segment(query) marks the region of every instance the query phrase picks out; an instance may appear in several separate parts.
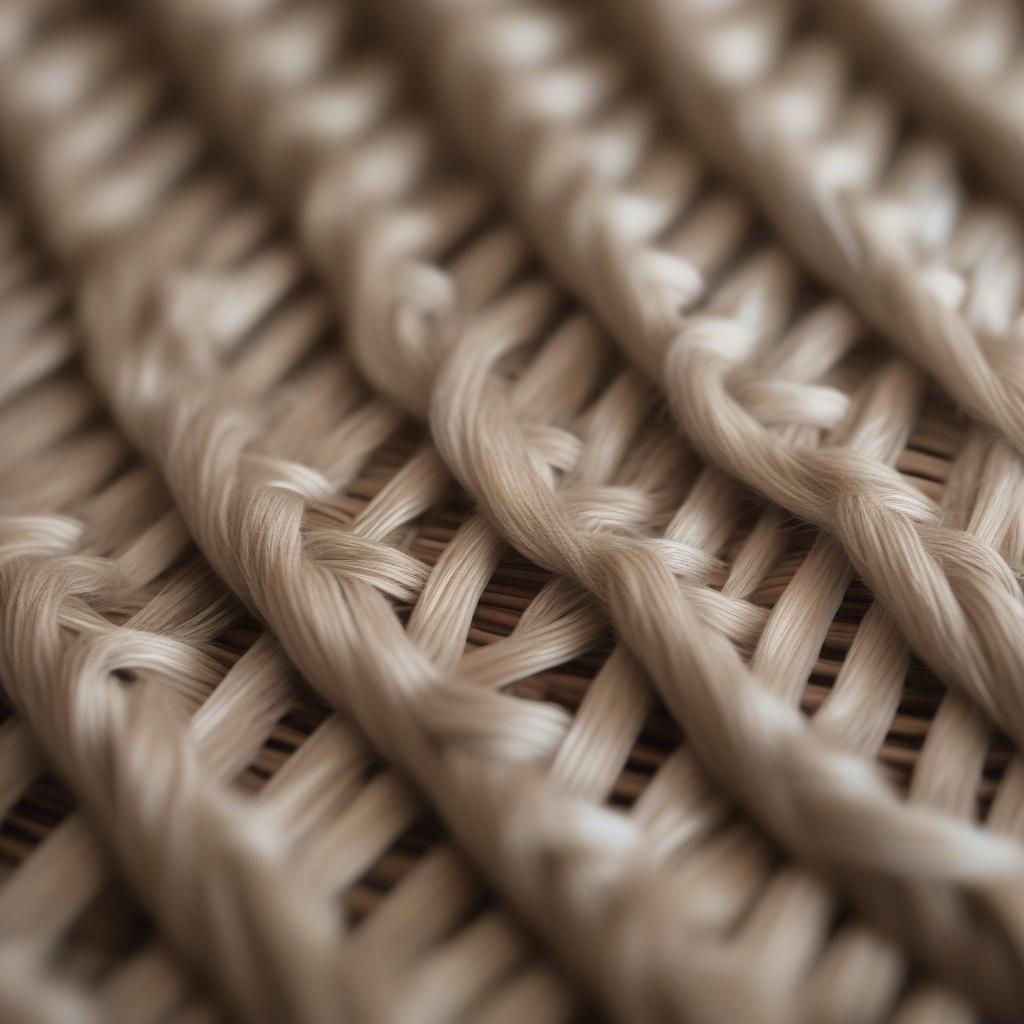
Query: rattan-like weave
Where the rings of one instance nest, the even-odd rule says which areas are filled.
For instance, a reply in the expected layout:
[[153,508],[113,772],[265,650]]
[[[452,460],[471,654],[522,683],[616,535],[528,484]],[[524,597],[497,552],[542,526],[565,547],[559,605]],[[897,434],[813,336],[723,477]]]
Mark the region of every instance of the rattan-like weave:
[[1024,13],[1007,0],[51,0],[0,0],[0,762],[0,1021],[253,1022],[817,1022],[923,1024],[1024,1018],[1024,427]]

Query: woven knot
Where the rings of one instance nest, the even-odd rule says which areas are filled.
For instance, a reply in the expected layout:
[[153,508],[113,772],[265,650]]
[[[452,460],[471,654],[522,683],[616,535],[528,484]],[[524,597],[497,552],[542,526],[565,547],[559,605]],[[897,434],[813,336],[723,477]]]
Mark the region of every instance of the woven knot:
[[[621,190],[608,198],[605,215],[614,225],[617,232],[625,239],[640,241],[653,238],[666,227],[675,211],[671,202],[633,191]],[[688,268],[685,272],[674,267],[669,279],[676,279],[688,286],[690,274],[696,275],[698,282],[700,276],[692,265],[675,257],[670,257]]]
[[[268,292],[273,295],[265,280],[249,281],[239,273],[182,270],[175,273],[164,287],[162,299],[165,322],[173,334],[178,358],[185,353],[196,368],[205,371],[216,365],[218,353],[228,349],[248,332],[260,311]],[[291,273],[285,270],[288,281],[294,276],[294,260]]]
[[[391,358],[393,371],[411,380],[418,378],[418,389],[429,397],[429,387],[446,347],[445,341],[450,332],[450,324],[456,310],[455,288],[450,278],[435,266],[411,261],[392,269],[391,278],[379,302],[383,330],[378,333],[376,340],[385,347],[384,354]],[[410,371],[410,366],[427,371],[426,381]]]
[[368,63],[352,70],[341,81],[321,82],[284,97],[281,103],[273,105],[266,112],[265,139],[259,140],[263,164],[281,188],[297,192],[314,171],[319,157],[332,149],[338,149],[372,125],[393,100],[399,86],[394,70],[381,63]]
[[[139,681],[140,674],[163,684],[163,688],[173,693],[183,708],[193,711],[210,693],[221,677],[222,670],[215,660],[183,641],[154,632],[94,622],[68,651],[65,663],[68,675],[79,689],[89,689],[95,696],[97,685],[130,686]],[[89,693],[83,693],[83,700],[89,700]]]
[[703,549],[682,541],[665,538],[656,538],[643,541],[651,550],[657,552],[666,566],[674,575],[688,578],[693,581],[705,582],[719,575],[724,582],[725,566],[721,560]]
[[436,683],[417,692],[414,712],[430,734],[458,743],[461,750],[494,760],[536,764],[548,763],[560,747],[572,722],[571,716],[557,704],[540,701],[528,701],[478,688],[470,678]]
[[380,231],[388,235],[392,229],[385,227],[391,215],[384,212],[390,203],[398,202],[417,183],[433,154],[437,140],[419,124],[404,122],[380,134],[355,151],[344,149],[335,158],[320,165],[308,184],[299,214],[302,236],[308,240],[318,265],[332,279],[341,268],[350,267],[354,234],[379,218]]
[[614,530],[642,530],[657,511],[656,497],[638,488],[612,485],[579,485],[561,489],[557,493],[562,506],[572,515],[580,529]]
[[690,262],[663,249],[648,247],[639,254],[636,272],[645,284],[645,290],[649,289],[660,297],[661,301],[668,304],[674,313],[680,314],[700,298],[704,290],[704,280],[699,270]]
[[522,427],[522,437],[532,455],[540,459],[543,465],[559,472],[569,472],[577,465],[583,446],[579,437],[566,430],[537,423],[525,423]]
[[[499,823],[510,862],[528,864],[534,860],[529,848],[542,850],[551,871],[531,874],[530,883],[541,887],[540,897],[547,886],[568,884],[580,869],[601,871],[602,867],[616,873],[626,859],[636,855],[639,836],[637,823],[621,812],[572,798],[553,801],[538,794],[539,780],[526,778],[513,787],[498,775],[496,767],[483,765],[479,769],[494,776],[494,787],[501,792],[504,811]],[[582,897],[594,899],[594,889],[586,886]]]
[[420,258],[459,235],[465,218],[474,211],[477,195],[471,190],[454,190],[447,202],[428,208],[403,207],[396,210],[373,211],[361,219],[352,248],[353,260],[349,290],[356,297],[349,312],[352,322],[352,339],[360,367],[373,383],[405,409],[420,417],[427,413],[432,385],[439,365],[446,352],[458,306],[454,281],[436,266]]

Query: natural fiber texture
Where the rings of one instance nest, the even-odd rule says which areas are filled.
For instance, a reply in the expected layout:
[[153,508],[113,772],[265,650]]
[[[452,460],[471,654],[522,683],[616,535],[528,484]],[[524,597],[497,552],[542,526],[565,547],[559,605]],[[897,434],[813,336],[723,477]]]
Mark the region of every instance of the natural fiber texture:
[[[1020,66],[1019,34],[973,24],[976,58],[947,59],[904,20],[932,18],[950,40],[969,4],[918,2],[898,17],[874,2],[650,0],[602,5],[511,0],[11,0],[0,13],[0,138],[8,179],[0,236],[0,676],[11,710],[0,731],[0,1016],[15,1020],[494,1021],[1017,1021],[1024,1013],[1024,601],[1024,387],[1019,351],[1024,257],[1011,161],[1020,147],[1018,110],[995,95]],[[1007,153],[979,163],[1007,199],[978,184],[957,164],[961,144]],[[862,68],[853,41],[889,60]],[[949,134],[924,140],[918,114]]]

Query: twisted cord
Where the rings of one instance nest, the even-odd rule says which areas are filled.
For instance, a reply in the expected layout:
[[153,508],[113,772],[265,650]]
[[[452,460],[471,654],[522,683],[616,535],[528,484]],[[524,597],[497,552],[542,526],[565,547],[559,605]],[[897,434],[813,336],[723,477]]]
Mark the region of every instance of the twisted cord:
[[[210,786],[206,762],[186,721],[220,676],[219,666],[187,644],[145,623],[167,625],[153,605],[123,627],[110,625],[98,612],[161,575],[180,554],[186,540],[174,513],[161,519],[114,559],[76,552],[80,542],[96,543],[75,521],[45,516],[3,518],[3,566],[0,575],[5,625],[0,653],[6,690],[51,758],[81,798],[141,897],[181,952],[221,983],[233,1004],[251,1020],[276,1020],[293,1013],[308,1019],[336,1019],[338,991],[328,938],[338,931],[335,916],[283,867],[280,840],[243,812],[241,803],[220,786]],[[72,106],[84,102],[104,65],[87,46],[78,67],[83,95],[72,91],[63,97]],[[32,93],[33,53],[7,79],[26,87],[14,101],[24,111],[46,92]],[[85,467],[102,480],[109,469],[94,460]],[[68,628],[78,635],[69,643],[63,636]],[[215,604],[209,614],[221,617]]]
[[1024,164],[1024,122],[1022,102],[1024,95],[1024,62],[1020,55],[1024,38],[1024,23],[1018,6],[1005,0],[978,6],[966,0],[938,4],[917,0],[896,5],[879,0],[861,0],[840,4],[816,0],[817,13],[859,49],[861,55],[893,80],[915,106],[957,139],[965,155],[979,164],[992,181],[1018,202],[1024,202],[1024,189],[1018,169]]
[[[338,166],[337,161],[334,161],[331,166],[333,173],[337,173],[339,169]],[[401,375],[392,375],[392,380],[399,380],[403,379]],[[249,71],[250,75],[252,75],[252,67],[251,63],[247,67]],[[230,59],[230,52],[228,49],[227,53],[229,62]],[[266,99],[266,94],[262,93],[261,98]],[[419,385],[422,387],[422,380]],[[252,84],[252,79],[250,79],[250,83]],[[240,92],[235,94],[241,94],[241,89]],[[312,149],[312,146],[308,147]]]
[[[281,471],[280,467],[278,467],[278,471],[280,472]],[[287,477],[286,478],[287,480]]]
[[[801,715],[757,685],[733,647],[718,634],[703,632],[701,644],[693,643],[691,630],[701,632],[687,600],[689,585],[673,579],[650,547],[575,530],[551,496],[549,485],[529,468],[513,418],[489,372],[496,355],[476,332],[467,332],[441,373],[431,420],[440,448],[461,479],[517,547],[540,564],[579,578],[603,598],[613,623],[654,678],[663,697],[686,728],[691,742],[715,773],[781,839],[811,861],[860,877],[887,878],[886,891],[899,895],[900,879],[914,887],[925,874],[932,879],[959,877],[1000,915],[1006,892],[984,894],[992,877],[969,880],[961,874],[971,854],[960,843],[969,834],[917,807],[896,802],[860,760],[837,752],[806,727]],[[874,840],[856,844],[847,828],[857,820],[856,835],[899,837],[900,856],[895,859]],[[906,939],[919,947],[941,922],[920,920]],[[957,977],[955,962],[969,953],[970,941],[943,968]],[[914,862],[913,883],[902,876],[908,862]],[[1007,1007],[1020,998],[1006,991]],[[911,846],[916,854],[908,861],[902,858]]]
[[[45,539],[49,514],[68,504],[82,521],[66,523],[72,534],[81,534],[93,554],[118,551],[112,566],[130,600],[116,611],[139,608],[122,629],[95,615],[84,616],[77,596],[62,603],[60,628],[102,639],[106,645],[118,636],[140,645],[173,668],[172,686],[187,692],[189,709],[200,699],[204,701],[188,727],[205,769],[204,786],[242,771],[275,722],[295,701],[290,681],[282,677],[281,658],[263,658],[261,643],[240,659],[223,680],[221,668],[179,644],[203,645],[238,616],[237,606],[211,585],[209,573],[177,572],[140,609],[137,599],[149,589],[149,581],[169,571],[187,544],[187,535],[175,513],[160,516],[167,499],[155,476],[135,469],[94,494],[110,472],[103,463],[90,460],[84,469],[89,478],[84,499],[73,493],[59,496],[41,475],[13,487],[18,499],[8,501],[9,507],[38,506],[41,514],[37,519],[6,517],[17,558],[48,556],[47,544],[33,545],[33,528]],[[6,938],[31,936],[42,951],[110,878],[100,846],[92,839],[99,831],[116,847],[123,842],[128,858],[145,860],[151,870],[138,884],[149,907],[173,893],[175,906],[157,914],[160,921],[192,911],[190,897],[209,903],[210,884],[217,888],[219,862],[199,843],[194,857],[181,857],[175,842],[187,835],[204,835],[201,813],[190,820],[189,809],[154,818],[152,811],[160,795],[141,785],[148,777],[144,763],[129,787],[122,787],[116,799],[129,804],[117,808],[123,823],[118,829],[88,831],[79,812],[73,813],[0,895],[0,918]],[[0,757],[4,762],[4,801],[13,800],[35,776],[42,756],[22,718],[7,722]],[[49,411],[46,388],[38,387],[3,409],[4,432],[23,423],[29,428]],[[276,934],[291,935],[294,926],[287,919],[279,926],[262,890],[275,881],[271,876],[242,895],[257,901],[256,910],[245,915],[249,927],[265,920],[272,951]],[[190,937],[185,950],[188,957],[199,957],[204,969],[214,974],[220,958],[205,957],[206,946]],[[52,473],[66,478],[63,467],[77,456],[73,449],[57,443]],[[141,845],[134,840],[132,814],[140,815],[151,835]],[[84,382],[64,380],[58,394],[88,393]],[[40,920],[38,898],[31,896],[33,890],[49,892],[52,903]],[[32,632],[35,610],[30,603],[20,612],[29,624],[21,635]],[[10,762],[19,747],[15,736],[22,736],[20,750],[29,744],[28,777],[24,755]],[[148,686],[166,687],[167,665]],[[202,914],[194,915],[188,927],[203,935]],[[206,829],[214,848],[225,845],[215,830]],[[30,973],[18,985],[27,990],[39,984]],[[246,856],[238,843],[223,856]],[[271,981],[257,985],[257,998],[268,987],[282,987]],[[33,492],[45,490],[51,497],[36,502]],[[136,530],[155,518],[157,522],[137,537]],[[171,968],[171,985],[181,985],[180,975]],[[232,707],[231,722],[222,720],[225,707]],[[57,744],[64,740],[51,729],[47,735]],[[211,734],[210,725],[220,716],[221,727]],[[92,777],[76,770],[73,782]],[[266,1012],[273,1014],[282,997],[277,997]],[[222,227],[230,234],[233,225],[230,216]],[[174,743],[177,730],[166,730],[168,740]],[[53,686],[40,695],[45,702],[53,692]],[[96,749],[97,764],[109,761]],[[239,688],[245,688],[246,700],[238,702]],[[167,856],[175,860],[169,869],[162,862]],[[208,689],[216,684],[215,694],[204,700]],[[204,858],[212,861],[209,873],[204,870]],[[291,899],[287,881],[282,898]],[[0,984],[11,982],[8,971]],[[97,736],[91,747],[103,746]],[[146,691],[138,700],[150,701]],[[138,811],[131,803],[138,795]]]
[[[398,378],[398,367],[393,367],[391,375],[391,387],[394,387],[393,381]],[[407,398],[408,402],[415,408],[420,400],[418,397]],[[425,379],[429,380],[432,375],[421,373],[417,375],[420,382]],[[336,171],[338,167],[337,163],[332,163],[332,170]],[[318,219],[323,221],[323,218],[309,218],[312,219]]]
[[[65,920],[65,915],[88,902],[90,887],[96,888],[105,880],[100,867],[104,860],[90,843],[91,833],[87,832],[77,815],[64,825],[47,845],[47,856],[32,861],[34,871],[19,873],[19,884],[6,886],[1,900],[5,930],[16,935],[37,934],[41,944],[56,940],[57,922]],[[262,731],[269,728],[283,712],[280,681],[260,679],[261,675],[266,677],[268,668],[273,673],[273,662],[256,662],[248,655],[241,659],[232,671],[218,686],[213,696],[206,700],[191,722],[192,730],[200,741],[205,762],[212,774],[234,775],[243,768],[263,737]],[[120,513],[126,508],[137,508],[152,503],[152,496],[146,489],[152,490],[155,482],[149,477],[136,473],[131,479],[142,487],[126,488],[119,483],[90,504],[95,505],[95,517],[104,522],[109,520],[113,529],[122,530],[132,522]],[[172,555],[184,540],[181,531],[151,530],[118,559],[121,568],[134,579],[139,570],[140,558],[165,557],[170,543]],[[32,911],[33,899],[24,899],[34,887],[52,885],[52,878],[45,878],[43,868],[47,863],[51,874],[60,873],[60,883],[64,900],[60,911],[47,915],[47,923],[41,928],[28,916]],[[253,260],[256,273],[247,275],[259,289],[262,303],[289,288],[287,268],[282,282],[280,260],[275,263],[272,252],[270,260]],[[181,588],[171,583],[160,596],[150,603],[133,624],[142,629],[145,623],[164,632],[169,626],[167,615],[160,612],[160,608],[180,613]],[[266,367],[281,369],[280,356],[263,350],[261,359],[257,350],[257,358],[249,359],[236,367],[236,376],[251,383],[268,385],[273,378],[266,375]],[[227,305],[235,318],[240,310],[248,311],[244,315],[260,318],[260,306],[251,302],[253,288],[238,288]],[[223,238],[238,238],[239,216],[222,224],[218,221],[218,236],[210,242],[210,247],[224,253]],[[290,326],[299,328],[299,339],[315,339],[318,333],[315,319],[290,317]],[[266,919],[271,945],[277,932],[269,906],[250,914],[250,923],[260,926]],[[45,476],[34,473],[32,478],[14,487],[18,496],[17,507],[21,507],[31,495],[32,487],[27,485],[44,483]],[[294,785],[276,787],[279,803],[292,801]],[[293,827],[282,828],[279,814],[270,827],[291,839],[298,833]],[[292,342],[279,339],[277,347],[287,357],[298,355]],[[39,414],[38,394],[33,394],[25,405],[25,414]],[[112,530],[105,528],[101,531],[104,545],[114,545]],[[321,769],[330,770],[338,758],[321,758]],[[13,426],[18,437],[17,421],[12,420],[5,408],[4,427]],[[68,476],[65,461],[52,470],[66,480]],[[274,274],[269,280],[260,270],[260,266],[276,267]],[[390,969],[394,962],[387,950],[387,959],[377,958],[375,965],[387,963]],[[207,885],[200,858],[197,868],[201,885]],[[90,857],[95,866],[90,870],[82,871],[83,859],[89,863]],[[103,466],[92,463],[89,470],[103,474]],[[103,514],[100,506],[105,506],[108,513],[117,512],[112,518]],[[362,805],[370,812],[373,801],[364,800]],[[245,699],[239,700],[239,686],[244,687]],[[6,742],[2,753],[11,754],[10,744]],[[72,176],[81,169],[73,166],[67,169]],[[81,124],[90,118],[79,116],[75,122]],[[265,693],[270,702],[269,709],[261,698]],[[299,1014],[299,1008],[292,1007],[289,1016]],[[91,532],[95,544],[99,538],[94,528]],[[110,144],[117,149],[120,144],[115,137]],[[159,571],[151,566],[146,570],[151,575]],[[385,977],[384,986],[389,989],[394,987]],[[323,871],[313,870],[313,876],[323,876]],[[381,976],[380,966],[375,966],[375,976]],[[177,517],[169,517],[163,521],[168,525]],[[264,367],[256,374],[249,372],[256,367]],[[48,509],[47,501],[43,501],[39,508]],[[291,695],[290,687],[285,686],[285,696]],[[173,221],[175,213],[173,209],[167,212]],[[231,709],[230,720],[225,719],[227,709]],[[17,780],[4,779],[17,787]],[[284,772],[290,778],[295,779],[295,773]],[[327,877],[336,878],[336,868]],[[353,454],[353,447],[350,443],[347,454]],[[183,884],[188,879],[178,878],[178,884]],[[186,887],[188,892],[198,887],[193,885]],[[72,116],[82,113],[74,109]],[[70,840],[73,834],[74,842],[56,840]],[[242,210],[242,224],[246,218]],[[177,827],[176,817],[171,823]],[[301,784],[301,773],[296,780]],[[265,350],[266,346],[254,346]],[[255,648],[250,654],[258,654]]]
[[[478,88],[480,82],[476,82],[472,91],[472,94],[476,96],[485,95],[487,94]],[[510,158],[509,154],[500,152],[502,151],[495,150],[496,155],[501,154],[501,157],[505,157],[505,166],[508,167],[509,165]],[[500,111],[501,107],[500,101],[499,103],[494,103],[490,106],[490,110],[494,111],[497,107]],[[462,91],[462,95],[470,94],[464,90]],[[522,82],[522,77],[521,72],[519,76],[519,81]],[[564,139],[560,139],[560,140],[564,146]],[[488,96],[488,98],[493,99],[493,96]],[[536,90],[536,94],[540,92],[540,90]],[[494,67],[494,62],[490,66]],[[912,498],[916,499],[915,494]],[[604,294],[606,295],[607,291],[605,290]],[[494,123],[493,119],[490,123]]]
[[[1017,738],[1024,739],[1024,701],[1019,687],[1004,682],[1024,678],[1024,655],[1015,639],[1024,627],[1024,611],[1016,578],[1000,555],[962,530],[943,525],[933,504],[881,462],[868,437],[863,454],[852,445],[826,446],[813,452],[773,435],[759,418],[764,403],[781,422],[798,409],[828,408],[836,399],[826,390],[795,386],[786,373],[757,382],[763,396],[735,378],[740,368],[753,367],[770,344],[790,345],[802,331],[825,331],[836,313],[827,305],[776,341],[789,314],[796,271],[776,252],[722,274],[723,251],[707,258],[707,236],[719,232],[719,249],[729,252],[742,238],[732,227],[733,211],[713,196],[695,205],[668,251],[655,248],[650,236],[679,210],[677,197],[636,189],[602,167],[603,154],[619,144],[619,162],[631,169],[641,149],[611,113],[588,131],[574,123],[606,105],[607,80],[625,78],[605,51],[575,53],[570,46],[582,33],[577,16],[543,8],[538,12],[494,4],[468,18],[459,4],[438,0],[420,6],[417,27],[437,42],[416,52],[433,60],[439,98],[473,154],[492,169],[553,265],[603,318],[632,357],[666,387],[685,432],[709,459],[786,509],[837,536],[860,575],[883,600],[921,658]],[[561,73],[573,79],[578,107],[571,116],[541,101],[543,83]],[[978,292],[1015,291],[990,262],[977,273]],[[677,177],[694,163],[684,153],[671,150],[661,159]],[[548,40],[545,48],[518,50],[507,41],[520,36]],[[409,29],[409,19],[385,18],[397,33]],[[704,280],[721,275],[719,286],[705,291]],[[373,13],[387,16],[388,4],[379,4]]]
[[[258,830],[222,788],[211,787],[182,720],[199,684],[220,673],[191,647],[162,634],[95,623],[68,646],[60,638],[65,622],[81,623],[80,601],[101,605],[115,598],[122,583],[114,562],[74,554],[78,533],[66,520],[38,517],[27,521],[8,516],[2,527],[0,587],[4,615],[0,659],[7,692],[63,775],[72,781],[139,893],[177,945],[209,971],[211,961],[234,1004],[253,1020],[279,1020],[282,1013],[296,1011],[312,1020],[333,1017],[336,1007],[332,966],[324,954],[335,923],[319,902],[306,899],[298,880],[288,881],[275,836]],[[266,915],[256,934],[274,939],[253,943],[252,914]],[[157,828],[151,818],[153,806],[161,808]],[[280,965],[277,971],[265,971],[267,962]],[[126,686],[123,677],[141,679]]]
[[[550,730],[544,728],[543,722],[537,727],[539,718],[550,718],[545,709],[539,708],[527,710],[528,706],[519,701],[517,708],[508,702],[502,701],[515,714],[508,714],[501,710],[488,716],[491,722],[502,722],[506,728],[496,730],[508,737],[518,724],[520,735],[528,738],[525,751],[523,741],[505,744],[511,752],[506,751],[505,756],[520,757],[535,757],[538,738],[546,744],[545,736],[551,737]],[[320,483],[316,474],[312,475],[299,471],[288,463],[282,463],[278,460],[255,460],[255,467],[275,475],[270,478],[272,493],[282,486],[289,490],[296,488],[313,488],[314,493],[320,494]],[[547,828],[538,833],[544,845],[545,863],[549,862],[553,846],[557,848],[559,843],[566,844],[562,822],[566,820],[578,830],[577,820],[580,814],[571,815],[565,819],[553,810]],[[366,557],[366,551],[357,550],[347,563],[350,567],[354,577],[359,578],[359,556]],[[79,238],[77,252],[81,259],[81,253],[88,251],[88,233],[84,232]],[[572,836],[569,853],[576,854],[580,845],[580,836]],[[451,722],[451,716],[439,715],[443,720],[443,728],[452,728],[453,724],[458,728],[458,722]],[[347,562],[341,558],[333,567],[334,571],[344,571]],[[501,807],[500,801],[496,803],[488,797],[484,807]],[[236,424],[229,417],[225,424],[229,433]],[[589,822],[594,816],[587,807],[583,818]],[[388,579],[388,574],[377,572],[376,577],[377,581]],[[585,930],[587,934],[593,934],[593,924],[591,920]],[[734,992],[743,991],[743,986],[736,987],[735,981],[730,984]],[[522,727],[523,719],[528,715],[531,720],[526,728]],[[708,989],[708,983],[703,979],[701,988]],[[178,239],[175,244],[176,249],[184,244]],[[604,863],[609,859],[606,854],[600,861]],[[611,820],[617,824],[618,818],[612,815]],[[218,401],[222,397],[219,393],[216,397]],[[430,709],[426,708],[425,713],[430,714]],[[493,734],[495,729],[488,725]],[[461,714],[463,708],[456,708]],[[469,816],[473,817],[472,808]],[[645,879],[648,874],[644,872]]]
[[810,43],[785,49],[793,10],[788,0],[727,10],[717,15],[698,4],[646,0],[642,5],[620,4],[621,23],[638,39],[671,104],[709,154],[751,191],[774,226],[815,271],[847,295],[867,321],[900,346],[937,380],[972,416],[995,427],[1020,450],[1024,450],[1024,405],[1016,331],[1003,331],[993,339],[971,328],[961,312],[936,295],[936,280],[916,251],[913,209],[872,193],[889,157],[900,111],[879,94],[858,94],[841,104],[836,95],[849,75],[848,60],[840,49]]
[[[217,686],[215,693],[205,701],[191,722],[190,729],[201,750],[207,774],[204,784],[208,785],[211,777],[233,776],[243,769],[269,729],[285,710],[293,695],[290,686],[282,686],[280,666],[281,658],[260,661],[257,657],[263,645],[257,644]],[[217,899],[219,872],[215,863],[206,871],[203,863],[209,856],[202,846],[195,851],[195,857],[183,858],[175,842],[202,830],[202,821],[182,820],[181,813],[174,813],[165,822],[172,831],[170,838],[159,830],[165,819],[151,820],[149,827],[156,832],[145,848],[152,850],[155,844],[162,854],[175,860],[172,876],[165,887],[157,887],[153,895],[166,896],[183,905],[176,910],[179,916],[189,907],[188,896],[195,892],[196,898],[213,906]],[[180,530],[168,530],[163,527],[179,521],[174,515],[164,518],[158,526],[148,531],[118,556],[118,568],[138,586],[161,573],[180,551],[187,538]],[[127,624],[131,634],[143,649],[151,648],[153,657],[180,660],[180,652],[140,631],[158,629],[162,634],[173,625],[173,619],[179,616],[189,619],[189,603],[183,600],[183,590],[172,583]],[[253,934],[253,941],[272,951],[278,936],[288,936],[292,933],[287,921],[279,926],[275,920],[274,903],[266,899],[265,886],[277,884],[268,877],[263,883],[243,895],[256,898],[258,904],[246,914],[247,927]],[[251,290],[245,283],[258,285],[262,299],[287,293],[291,287],[290,274],[285,263],[282,276],[282,263],[271,259],[268,264],[277,266],[279,272],[269,280],[265,270],[269,260],[257,257],[251,261],[252,267],[240,286],[230,297],[228,305],[236,317]],[[100,506],[107,505],[108,512],[152,503],[152,497],[145,488],[153,489],[155,480],[135,474],[131,479],[142,487],[134,487],[134,493],[118,483],[108,492],[113,501],[108,500],[107,492],[93,501],[96,517],[104,521]],[[81,907],[88,899],[88,892],[77,891],[81,886],[98,885],[105,880],[100,874],[80,871],[81,857],[92,849],[87,843],[91,835],[80,828],[77,833],[80,847],[85,843],[85,849],[69,850],[80,855],[66,866],[68,881],[64,885],[67,897]],[[4,910],[12,910],[12,915],[2,914],[5,926],[16,934],[23,934],[34,927],[19,910],[14,892],[5,888],[3,895]],[[209,629],[209,623],[222,618],[217,600],[211,603],[209,591],[201,591],[193,599],[199,602],[191,611],[197,616],[203,611],[205,624],[199,629]],[[242,380],[258,380],[269,386],[270,382],[265,376],[255,377],[248,371],[253,364],[266,364],[267,353],[259,346],[253,346],[254,352],[236,367],[236,375]],[[265,813],[252,820],[252,827],[268,834],[286,836],[291,844],[296,831],[291,828],[281,828],[280,818],[269,821]],[[220,239],[234,235],[239,221],[236,214],[218,221],[218,233],[208,244],[208,248],[224,250]],[[194,685],[209,678],[211,685],[219,679],[219,674],[211,675],[207,665],[201,675],[193,658],[181,667]],[[315,319],[309,323],[293,317],[291,326],[297,326],[306,347],[320,336]],[[264,951],[259,958],[260,968],[269,981],[256,987],[255,998],[261,997],[266,987],[275,987],[277,983],[266,969],[267,963],[275,961],[275,954]],[[315,924],[319,918],[334,922],[333,903],[318,890],[318,914],[309,919]],[[286,966],[281,970],[295,979],[295,984],[310,985],[310,997],[325,993],[325,985],[313,986],[309,978],[297,976],[295,971]],[[308,1007],[294,1002],[281,1012],[307,1019],[318,1019]],[[111,835],[115,845],[123,841],[130,853],[134,853],[137,846],[127,828]],[[142,811],[149,818],[151,808],[160,801],[144,787]],[[278,345],[288,358],[301,358],[303,353],[289,340]],[[29,537],[19,536],[14,540],[20,557],[32,550]],[[267,1000],[267,1008],[261,1012],[277,1017],[283,999],[273,1001]],[[66,608],[66,623],[79,629],[80,612],[72,615],[73,608]],[[327,988],[328,1013],[335,1020],[339,1009]],[[278,788],[278,801],[294,797],[291,785]],[[288,886],[277,885],[275,890],[284,900],[295,899]],[[203,948],[197,949],[197,943],[192,941],[187,951],[193,956],[203,956]],[[113,521],[122,532],[126,527],[125,515],[117,515]],[[357,438],[352,438],[345,453],[350,456],[356,453]],[[258,321],[261,315],[259,306],[249,307],[249,315]],[[103,529],[104,545],[121,546],[106,536],[111,531]],[[325,944],[323,955],[331,956],[337,945]],[[206,970],[216,972],[217,962],[202,963]],[[329,772],[336,759],[320,759]],[[280,356],[270,359],[270,365],[280,367]],[[91,532],[90,549],[97,543],[95,530]],[[190,625],[189,639],[193,639],[198,627]],[[138,782],[149,778],[143,766]],[[300,898],[295,913],[305,914]],[[251,970],[251,964],[242,963],[238,970]],[[122,792],[122,798],[130,798],[133,792]],[[337,977],[330,977],[330,984],[337,985]],[[372,436],[368,439],[371,447],[377,443]],[[331,395],[335,408],[339,396]],[[43,881],[41,873],[36,871],[38,883]],[[128,516],[127,527],[131,531],[132,519]],[[103,466],[93,469],[103,475]],[[107,627],[111,633],[120,634],[112,627]],[[262,699],[265,692],[270,707]],[[66,842],[62,848],[66,853],[69,848]],[[305,880],[306,875],[301,873],[296,876]],[[267,938],[263,940],[261,935],[265,929]],[[184,597],[192,597],[186,589]],[[238,700],[243,691],[245,700]],[[90,621],[88,627],[94,629],[94,624]],[[215,833],[209,839],[216,841]],[[150,700],[145,694],[141,699]]]
[[[137,437],[166,467],[167,477],[211,562],[272,624],[294,660],[328,700],[349,706],[376,744],[415,777],[459,839],[497,883],[562,950],[568,962],[625,1016],[664,998],[664,987],[701,1016],[728,999],[750,1000],[752,985],[766,999],[777,999],[746,958],[712,949],[681,964],[665,962],[665,929],[686,932],[690,894],[678,891],[672,902],[678,914],[651,916],[651,902],[676,889],[633,822],[545,785],[532,769],[550,759],[565,732],[548,707],[506,698],[440,675],[411,641],[376,586],[367,582],[357,563],[323,562],[312,555],[300,536],[303,505],[315,495],[296,489],[309,475],[276,460],[277,481],[238,473],[237,464],[247,430],[238,435],[239,411],[224,407],[221,389],[204,375],[192,375],[185,392],[198,396],[195,406],[182,405],[181,379],[160,397],[148,396],[144,413],[122,400],[159,352],[161,344],[123,310],[131,277],[138,288],[139,254],[129,253],[114,283],[94,277],[85,297],[98,379],[111,383],[115,405]],[[620,967],[622,944],[636,941],[638,927],[652,947],[641,963]],[[608,948],[580,950],[579,937],[600,919]],[[172,440],[186,430],[196,447],[184,453]],[[216,523],[196,509],[226,508]],[[181,365],[181,349],[170,346],[165,354]],[[310,622],[308,607],[332,610]],[[135,353],[124,343],[127,338],[144,339]],[[216,472],[196,472],[214,457]],[[371,686],[352,686],[347,680],[374,680]]]

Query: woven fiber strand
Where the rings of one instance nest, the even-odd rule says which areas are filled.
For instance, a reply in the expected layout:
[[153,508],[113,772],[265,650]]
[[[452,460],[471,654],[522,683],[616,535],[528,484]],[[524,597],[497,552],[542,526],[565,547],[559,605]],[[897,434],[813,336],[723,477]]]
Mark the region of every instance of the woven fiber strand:
[[[1012,175],[975,150],[1018,146],[1019,116],[994,94],[1016,81],[1021,33],[1010,4],[973,23],[966,4],[911,4],[946,42],[932,42],[875,3],[632,3],[411,0],[10,0],[0,14],[0,145],[5,156],[0,305],[0,676],[8,703],[0,733],[0,1017],[16,1020],[493,1021],[1015,1021],[1024,1014],[1024,774],[1016,749],[1024,736],[1020,324],[1024,261]],[[860,47],[891,60],[861,66]]]

